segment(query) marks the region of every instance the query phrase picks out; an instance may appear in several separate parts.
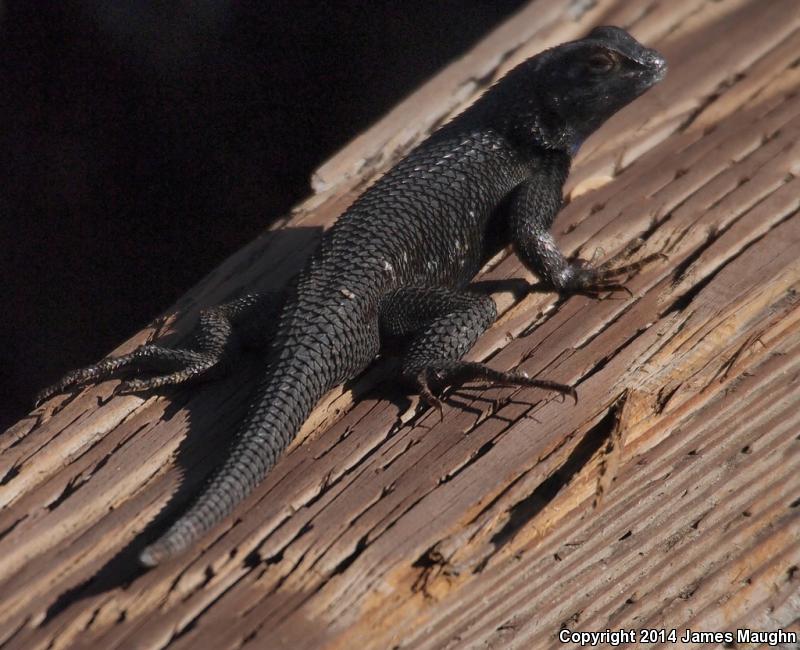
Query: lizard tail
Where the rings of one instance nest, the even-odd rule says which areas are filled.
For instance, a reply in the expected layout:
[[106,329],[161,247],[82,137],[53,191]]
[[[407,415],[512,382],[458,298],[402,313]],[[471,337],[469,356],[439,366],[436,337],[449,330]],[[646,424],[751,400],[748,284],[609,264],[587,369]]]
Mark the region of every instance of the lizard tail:
[[144,566],[152,567],[180,553],[231,512],[259,483],[273,466],[282,452],[295,437],[317,402],[329,387],[321,375],[319,364],[313,364],[307,354],[282,355],[256,393],[257,397],[250,407],[248,414],[226,461],[216,472],[192,506],[159,538],[141,552],[139,559]]

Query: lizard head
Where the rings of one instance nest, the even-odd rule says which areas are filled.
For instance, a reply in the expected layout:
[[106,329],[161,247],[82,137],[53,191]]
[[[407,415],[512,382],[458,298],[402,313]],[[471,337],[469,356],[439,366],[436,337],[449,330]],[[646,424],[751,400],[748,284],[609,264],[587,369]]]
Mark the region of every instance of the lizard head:
[[528,95],[515,116],[511,118],[524,132],[532,133],[539,144],[575,153],[584,139],[615,113],[662,79],[667,69],[665,59],[656,51],[645,47],[624,30],[616,27],[597,27],[585,38],[554,47],[535,56],[519,66],[522,79],[512,72],[509,81],[517,88],[511,93]]

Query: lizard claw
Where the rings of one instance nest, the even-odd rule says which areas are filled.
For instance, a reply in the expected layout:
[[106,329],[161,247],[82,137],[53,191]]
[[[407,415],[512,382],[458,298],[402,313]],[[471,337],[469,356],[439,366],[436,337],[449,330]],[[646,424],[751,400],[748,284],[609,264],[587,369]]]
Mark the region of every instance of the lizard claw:
[[[597,267],[592,266],[590,261],[578,258],[572,260],[568,270],[567,280],[563,289],[569,292],[597,299],[602,299],[606,293],[623,292],[627,293],[630,298],[633,294],[619,279],[624,277],[628,279],[639,270],[657,259],[667,259],[666,255],[659,252],[647,256],[635,262],[615,267],[610,266],[618,259],[616,257]],[[597,256],[597,250],[593,258]]]
[[428,406],[436,409],[439,414],[440,422],[443,421],[443,404],[441,400],[434,395],[429,386],[427,371],[421,371],[416,377],[417,388],[421,398]]
[[668,258],[663,252],[658,252],[646,256],[639,260],[625,265],[609,268],[615,259],[610,260],[597,268],[605,277],[618,277],[624,275],[628,275],[632,274],[648,265],[654,261],[661,259],[666,261]]
[[605,293],[611,295],[615,292],[622,292],[627,293],[629,297],[633,297],[633,293],[624,285],[619,283],[600,283],[586,288],[573,290],[573,293],[596,299],[603,299],[609,296],[604,296]]

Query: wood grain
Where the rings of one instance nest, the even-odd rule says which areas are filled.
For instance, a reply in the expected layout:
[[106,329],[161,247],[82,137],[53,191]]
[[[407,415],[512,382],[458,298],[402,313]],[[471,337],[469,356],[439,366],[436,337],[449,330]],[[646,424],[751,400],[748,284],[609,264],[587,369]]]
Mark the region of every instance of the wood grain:
[[630,279],[631,298],[596,301],[533,292],[520,301],[502,282],[530,277],[512,254],[501,255],[479,278],[496,283],[501,317],[470,354],[501,369],[515,367],[578,386],[577,406],[531,389],[467,389],[451,395],[443,415],[410,409],[387,360],[322,402],[301,437],[249,500],[186,556],[146,573],[136,567],[135,554],[196,490],[233,435],[255,369],[203,388],[142,397],[112,397],[113,381],[53,399],[0,437],[0,640],[3,648],[391,648],[556,648],[558,629],[656,628],[800,630],[800,410],[800,144],[800,5],[794,0],[599,0],[595,3],[537,0],[529,5],[320,168],[313,183],[318,191],[283,221],[218,268],[170,310],[170,315],[119,347],[119,354],[162,332],[178,342],[190,329],[197,310],[248,289],[280,286],[296,271],[319,237],[358,192],[432,128],[456,112],[516,62],[554,43],[578,36],[596,24],[619,24],[666,55],[671,70],[663,83],[615,117],[584,146],[567,187],[570,202],[556,222],[556,238],[568,252],[667,256]]

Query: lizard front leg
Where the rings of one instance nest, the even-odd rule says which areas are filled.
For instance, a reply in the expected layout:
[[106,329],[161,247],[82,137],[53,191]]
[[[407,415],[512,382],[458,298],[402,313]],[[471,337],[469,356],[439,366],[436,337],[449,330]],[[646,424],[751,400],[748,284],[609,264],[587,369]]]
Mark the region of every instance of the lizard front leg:
[[56,394],[88,384],[101,382],[108,379],[148,372],[161,373],[145,378],[135,377],[121,383],[114,391],[119,394],[139,392],[167,385],[176,385],[195,380],[211,379],[225,374],[238,358],[241,347],[260,347],[268,343],[274,333],[279,311],[284,301],[284,293],[253,293],[216,307],[203,310],[187,348],[169,348],[154,344],[142,345],[130,354],[103,359],[97,363],[71,371],[58,382],[40,392],[35,399],[37,405]]
[[435,396],[431,385],[458,387],[465,383],[478,380],[503,385],[531,386],[552,390],[575,397],[575,390],[570,386],[548,380],[531,378],[521,372],[496,370],[482,363],[462,361],[462,357],[474,344],[478,338],[494,321],[497,315],[495,303],[489,296],[454,291],[444,288],[412,287],[393,291],[383,302],[380,315],[381,336],[405,338],[408,342],[402,361],[401,373],[403,378],[418,390],[421,397],[425,402],[441,411],[441,401]]
[[540,277],[542,281],[560,293],[574,293],[596,298],[607,292],[624,291],[630,293],[620,279],[633,273],[652,261],[663,256],[659,253],[650,255],[634,263],[613,267],[614,259],[602,265],[593,266],[591,261],[578,258],[566,258],[557,246],[549,230],[555,217],[562,205],[562,189],[569,163],[565,162],[560,165],[552,165],[552,172],[535,174],[516,189],[511,202],[510,215],[511,237],[516,250],[523,263]]

